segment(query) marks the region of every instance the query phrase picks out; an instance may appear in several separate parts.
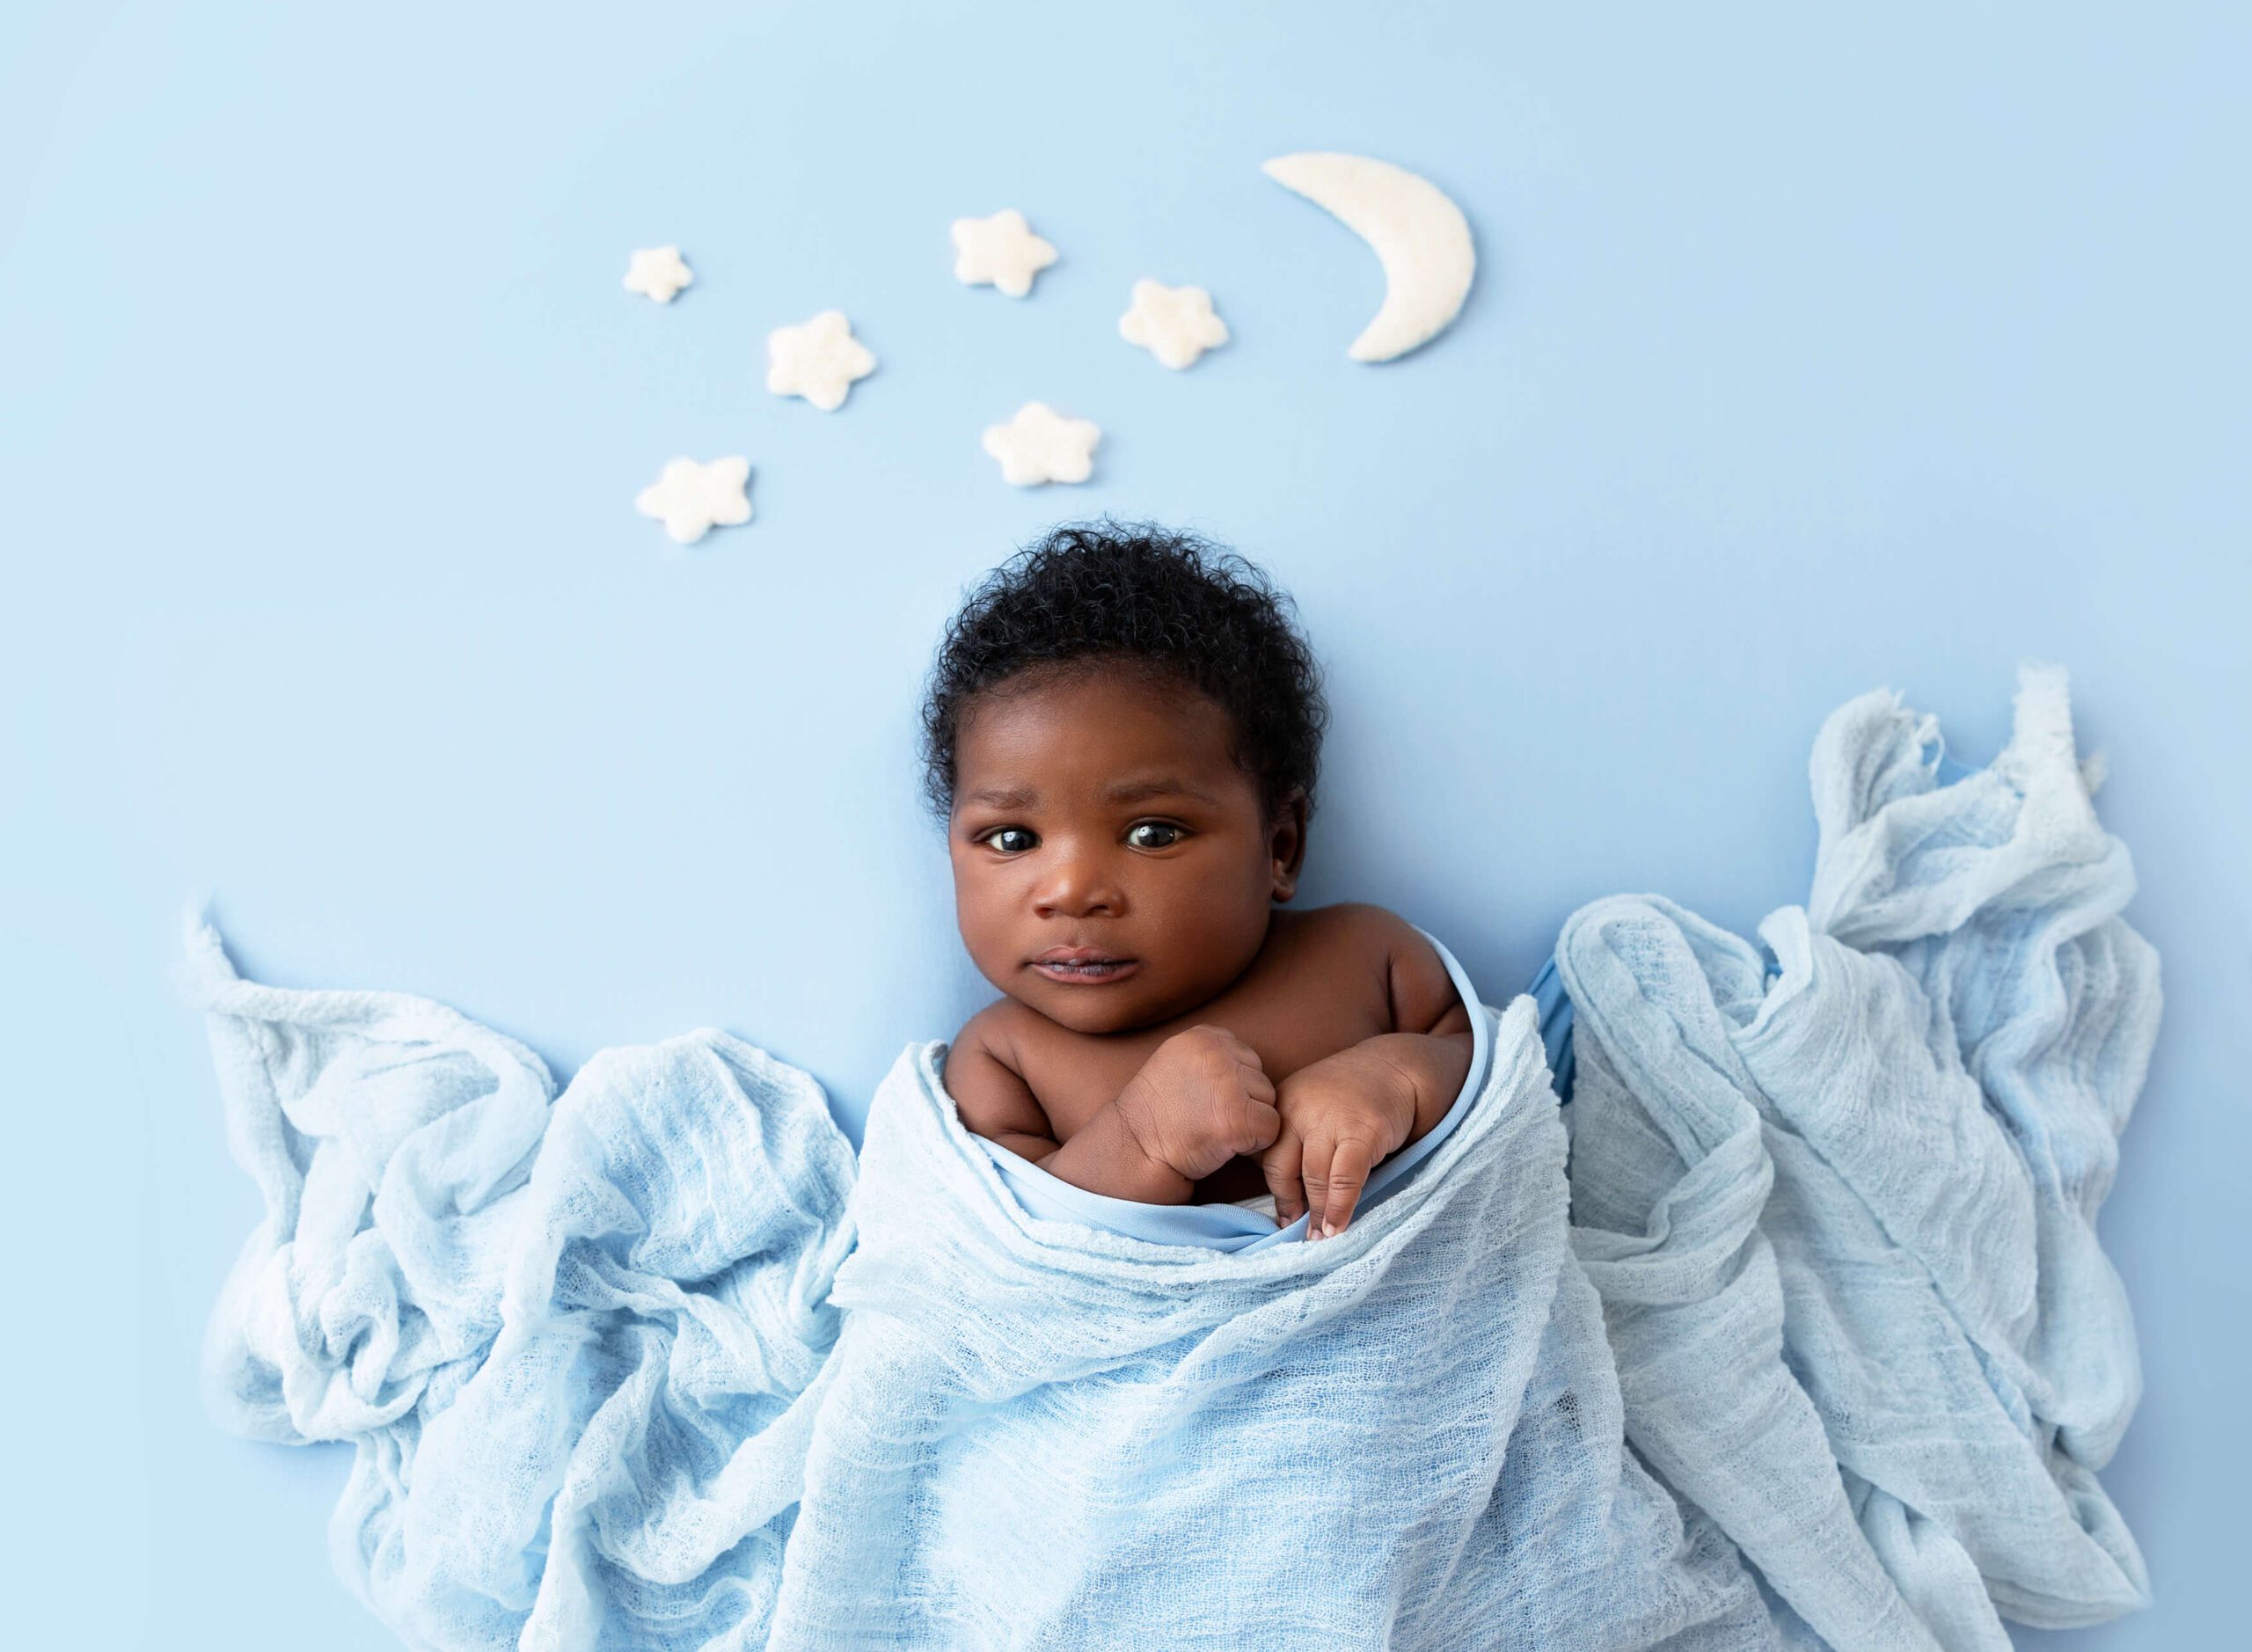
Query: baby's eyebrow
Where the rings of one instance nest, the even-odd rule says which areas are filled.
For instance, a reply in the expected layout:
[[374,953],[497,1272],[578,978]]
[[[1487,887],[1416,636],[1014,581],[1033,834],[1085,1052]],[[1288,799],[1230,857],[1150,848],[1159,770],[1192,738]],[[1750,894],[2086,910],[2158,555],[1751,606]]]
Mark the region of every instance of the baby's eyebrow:
[[1183,780],[1168,776],[1140,780],[1117,782],[1106,788],[1101,794],[1104,801],[1118,803],[1138,801],[1151,797],[1175,795],[1192,798],[1217,808],[1217,800]]
[[[1159,796],[1184,796],[1217,808],[1217,800],[1203,791],[1177,778],[1167,776],[1115,782],[1101,790],[1100,800],[1110,803],[1129,803]],[[1028,808],[1039,802],[1039,791],[1028,786],[987,786],[966,793],[965,800],[1003,809]]]
[[1028,807],[1038,800],[1038,793],[1027,786],[1012,787],[986,787],[967,793],[966,800],[1001,808],[1018,808]]

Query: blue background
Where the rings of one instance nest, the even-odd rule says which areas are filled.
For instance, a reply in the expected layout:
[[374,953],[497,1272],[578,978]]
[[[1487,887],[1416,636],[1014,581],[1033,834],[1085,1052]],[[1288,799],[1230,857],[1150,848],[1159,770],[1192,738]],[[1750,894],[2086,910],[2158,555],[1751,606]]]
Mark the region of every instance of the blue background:
[[[2168,1022],[2102,1229],[2137,1302],[2148,1393],[2107,1480],[2146,1549],[2159,1604],[2133,1620],[2037,1646],[2179,1648],[2236,1639],[2242,1564],[2241,1274],[2252,1034],[2248,516],[2247,14],[2221,5],[1030,5],[298,6],[12,4],[0,27],[0,640],[11,1281],[9,1504],[35,1527],[11,1602],[17,1645],[384,1648],[391,1643],[329,1573],[323,1530],[345,1459],[235,1442],[204,1420],[194,1381],[201,1322],[257,1204],[226,1155],[201,1026],[171,997],[179,903],[204,887],[245,971],[278,984],[380,986],[433,995],[530,1042],[567,1075],[596,1047],[720,1024],[815,1071],[850,1119],[904,1041],[947,1034],[988,995],[954,941],[942,841],[916,802],[913,702],[933,640],[964,584],[1049,520],[1106,509],[1201,526],[1260,558],[1298,597],[1338,711],[1304,900],[1374,899],[1439,932],[1495,1000],[1525,980],[1567,911],[1600,892],[1658,889],[1737,927],[1803,895],[1813,847],[1804,761],[1822,716],[1870,686],[1900,688],[1974,764],[1999,748],[2021,659],[2069,667],[2084,741],[2112,758],[2101,809],[2138,856],[2137,922],[2166,959]],[[1307,147],[1368,151],[1423,171],[1461,202],[1480,239],[1480,282],[1451,334],[1383,368],[1343,355],[1381,295],[1376,262],[1340,225],[1261,177],[1262,158]],[[881,362],[833,417],[763,391],[765,332],[837,305]],[[757,518],[678,555],[631,502],[667,457],[749,455]],[[1091,486],[1016,492],[978,448],[981,428],[1036,397],[1105,428]],[[1016,205],[1063,252],[1026,303],[951,280],[948,220]],[[1209,287],[1235,341],[1176,375],[1115,333],[1139,276]],[[620,289],[629,251],[676,241],[698,280],[669,308]]]

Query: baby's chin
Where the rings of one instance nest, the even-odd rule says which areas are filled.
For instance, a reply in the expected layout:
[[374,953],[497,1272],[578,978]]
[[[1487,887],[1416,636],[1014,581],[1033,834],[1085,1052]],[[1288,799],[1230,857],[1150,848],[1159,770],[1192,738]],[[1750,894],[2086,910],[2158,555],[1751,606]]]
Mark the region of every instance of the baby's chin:
[[1128,994],[1125,982],[1115,984],[1084,986],[1057,985],[1039,992],[1014,991],[1008,995],[1045,1019],[1070,1031],[1091,1037],[1128,1033],[1172,1018],[1181,1008],[1148,993]]

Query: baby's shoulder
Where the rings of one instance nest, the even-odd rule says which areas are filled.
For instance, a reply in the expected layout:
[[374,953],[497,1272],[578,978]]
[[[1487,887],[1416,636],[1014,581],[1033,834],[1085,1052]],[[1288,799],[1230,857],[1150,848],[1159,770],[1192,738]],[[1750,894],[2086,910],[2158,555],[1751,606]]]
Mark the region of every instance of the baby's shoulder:
[[1037,1138],[1050,1135],[1053,1126],[1024,1075],[1025,1063],[1019,1048],[1023,1007],[1005,998],[972,1015],[946,1049],[941,1080],[954,1099],[964,1126],[984,1136],[1020,1135]]
[[1022,1061],[1018,1051],[1019,1042],[1028,1030],[1027,1021],[1031,1012],[1013,998],[1001,997],[972,1014],[952,1042],[952,1049],[973,1050],[1013,1071],[1021,1071]]
[[1354,902],[1302,910],[1294,915],[1298,943],[1327,970],[1367,970],[1382,981],[1390,1007],[1392,1030],[1404,1032],[1455,1030],[1451,1023],[1459,1019],[1467,1027],[1467,1011],[1444,961],[1422,932],[1408,919],[1375,903]]

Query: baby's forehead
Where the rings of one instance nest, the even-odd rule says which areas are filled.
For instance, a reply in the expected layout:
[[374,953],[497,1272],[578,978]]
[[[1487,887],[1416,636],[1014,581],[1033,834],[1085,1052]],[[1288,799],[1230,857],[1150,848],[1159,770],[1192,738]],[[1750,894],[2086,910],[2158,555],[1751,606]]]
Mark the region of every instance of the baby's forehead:
[[1173,790],[1208,793],[1232,787],[1239,771],[1232,720],[1222,706],[1195,691],[1135,682],[1115,674],[1106,678],[1056,678],[984,698],[962,724],[958,746],[958,780],[963,793],[992,800],[1001,794],[1031,800],[1027,793],[1114,796],[1136,788],[1153,795],[1166,781]]

